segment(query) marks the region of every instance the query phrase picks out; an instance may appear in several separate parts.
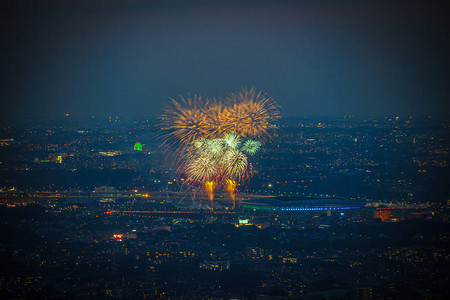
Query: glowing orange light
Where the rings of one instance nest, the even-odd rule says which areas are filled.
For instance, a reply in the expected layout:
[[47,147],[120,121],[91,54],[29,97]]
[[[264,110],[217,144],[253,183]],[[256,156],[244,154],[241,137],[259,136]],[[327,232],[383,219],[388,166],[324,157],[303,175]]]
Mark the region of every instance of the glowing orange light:
[[113,234],[113,239],[119,240],[123,238],[123,234]]
[[228,179],[224,182],[226,182],[225,189],[226,187],[226,190],[229,194],[233,201],[233,210],[235,207],[235,203],[236,195],[235,197],[236,185],[236,181]]
[[211,202],[212,208],[213,206],[214,195],[214,191],[216,184],[216,183],[212,181],[208,181],[206,182],[205,183],[205,189]]

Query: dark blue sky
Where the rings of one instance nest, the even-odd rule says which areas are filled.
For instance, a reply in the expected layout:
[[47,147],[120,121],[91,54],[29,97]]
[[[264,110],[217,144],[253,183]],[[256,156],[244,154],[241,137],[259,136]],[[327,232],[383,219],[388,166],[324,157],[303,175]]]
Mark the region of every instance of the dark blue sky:
[[435,114],[448,117],[450,92],[448,9],[440,2],[423,1],[414,3],[389,1],[187,1],[174,0],[146,1],[139,0],[71,1],[42,0],[37,4],[8,0],[2,8],[1,84],[2,118],[15,119],[24,116],[58,119],[67,113],[77,116],[103,116],[111,114],[126,117],[151,117],[159,113],[170,97],[197,93],[209,96],[223,96],[244,86],[252,86],[263,89],[279,103],[287,116],[316,115],[344,115],[349,114],[382,115]]

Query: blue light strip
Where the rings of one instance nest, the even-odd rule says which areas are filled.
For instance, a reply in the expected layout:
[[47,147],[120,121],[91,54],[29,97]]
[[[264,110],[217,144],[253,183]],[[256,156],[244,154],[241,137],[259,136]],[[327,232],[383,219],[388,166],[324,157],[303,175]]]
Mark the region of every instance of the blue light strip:
[[359,209],[363,206],[347,206],[343,207],[298,207],[287,207],[273,208],[273,210],[288,211],[314,211],[333,210],[344,210],[355,209]]

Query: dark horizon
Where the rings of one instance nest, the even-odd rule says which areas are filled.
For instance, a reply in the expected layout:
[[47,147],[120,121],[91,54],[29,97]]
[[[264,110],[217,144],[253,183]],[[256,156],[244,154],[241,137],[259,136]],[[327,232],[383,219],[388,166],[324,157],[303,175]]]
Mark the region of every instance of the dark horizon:
[[[70,115],[65,115],[49,118],[43,116],[37,117],[24,117],[20,120],[4,119],[0,120],[0,124],[4,129],[9,128],[24,128],[29,125],[36,125],[40,127],[53,126],[84,126],[90,124],[89,126],[96,126],[103,123],[106,124],[110,118],[114,126],[122,126],[128,123],[139,122],[143,122],[153,126],[158,126],[160,123],[159,115],[149,116],[133,116],[133,117],[117,115],[118,114],[97,116],[93,115],[89,116],[85,115]],[[371,121],[385,121],[393,124],[391,126],[405,126],[405,121],[420,122],[417,124],[423,124],[432,122],[426,126],[434,124],[439,124],[445,127],[448,123],[449,119],[445,116],[427,114],[409,115],[399,115],[309,115],[287,116],[283,115],[281,119],[276,122],[279,125],[288,125],[294,122],[300,122],[304,121],[313,122],[325,122],[325,125],[331,125],[336,121],[343,121],[346,119],[351,122],[364,120]],[[398,120],[394,120],[398,117]]]

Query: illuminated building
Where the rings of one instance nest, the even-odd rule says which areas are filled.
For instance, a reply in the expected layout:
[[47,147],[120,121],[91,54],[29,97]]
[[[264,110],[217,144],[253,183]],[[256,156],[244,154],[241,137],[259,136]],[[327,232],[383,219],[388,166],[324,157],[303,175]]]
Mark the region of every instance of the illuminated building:
[[282,260],[283,263],[290,263],[294,264],[298,262],[298,258],[294,257],[283,257]]
[[129,239],[135,239],[137,238],[137,234],[135,233],[114,233],[111,235],[107,235],[110,236],[110,239],[118,241],[121,241]]
[[230,260],[220,261],[213,261],[205,260],[199,264],[200,269],[206,270],[219,271],[229,270],[230,268]]
[[107,186],[102,186],[100,187],[95,187],[94,189],[94,193],[115,193],[116,191],[117,190],[113,187]]
[[265,257],[265,250],[259,247],[246,247],[246,256],[251,259],[253,260],[257,260],[262,259]]
[[269,227],[269,222],[263,222],[259,221],[251,220],[247,218],[243,219],[239,219],[237,225],[236,223],[236,227],[245,226],[250,225],[255,226],[261,229]]
[[252,223],[248,220],[250,219],[239,219],[238,222],[237,226],[252,225]]
[[109,157],[116,156],[122,154],[121,151],[117,151],[117,150],[115,151],[100,151],[99,154],[103,156]]
[[14,139],[12,138],[10,139],[0,139],[0,147],[7,146],[8,146],[14,142]]
[[113,234],[112,237],[113,241],[114,240],[122,241],[123,240],[123,236],[125,235],[122,234]]
[[142,148],[142,144],[138,142],[136,144],[135,142],[134,149],[136,151],[140,151],[144,150]]
[[391,218],[392,213],[391,210],[376,210],[375,212],[374,210],[373,216],[374,218],[378,218],[384,221]]

